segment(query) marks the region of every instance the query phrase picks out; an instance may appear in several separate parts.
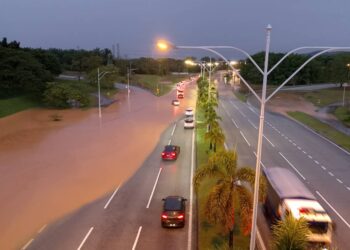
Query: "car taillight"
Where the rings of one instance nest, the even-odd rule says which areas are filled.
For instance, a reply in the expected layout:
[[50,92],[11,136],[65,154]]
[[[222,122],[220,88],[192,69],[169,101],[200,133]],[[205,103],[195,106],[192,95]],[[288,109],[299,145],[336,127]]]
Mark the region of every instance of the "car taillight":
[[166,153],[162,152],[162,156],[166,155],[164,154]]
[[181,219],[185,218],[184,217],[184,215],[180,215],[176,218]]
[[177,154],[174,152],[172,152],[171,155],[174,156]]
[[167,219],[168,218],[166,214],[162,214],[162,216],[160,216],[164,219]]

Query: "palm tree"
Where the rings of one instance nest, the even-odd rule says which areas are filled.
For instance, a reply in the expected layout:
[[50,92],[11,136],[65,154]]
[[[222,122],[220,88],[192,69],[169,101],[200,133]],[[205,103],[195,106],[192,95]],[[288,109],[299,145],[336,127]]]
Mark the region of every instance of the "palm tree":
[[277,224],[272,226],[273,241],[274,249],[279,250],[300,250],[307,249],[307,244],[308,234],[310,233],[307,222],[304,218],[296,219],[290,214],[284,219],[277,222]]
[[[240,205],[239,214],[240,212],[241,223],[240,227],[245,234],[249,233],[251,229],[252,201],[252,194],[250,191],[254,185],[254,179],[255,173],[253,169],[248,167],[238,168],[237,165],[237,153],[234,151],[228,151],[222,150],[210,156],[207,163],[198,168],[194,177],[194,187],[197,192],[202,180],[209,178],[215,178],[216,182],[212,188],[208,196],[205,207],[205,214],[209,222],[222,225],[225,233],[229,232],[229,247],[232,248],[233,244],[233,234],[235,209]],[[261,194],[263,194],[265,189],[265,181],[261,180]]]
[[216,148],[217,144],[223,144],[225,140],[225,137],[221,129],[216,120],[215,122],[214,120],[213,124],[218,124],[213,127],[212,127],[213,125],[210,126],[210,130],[206,132],[205,137],[206,140],[209,140],[210,145],[209,148],[211,150],[213,149],[214,152],[216,152]]

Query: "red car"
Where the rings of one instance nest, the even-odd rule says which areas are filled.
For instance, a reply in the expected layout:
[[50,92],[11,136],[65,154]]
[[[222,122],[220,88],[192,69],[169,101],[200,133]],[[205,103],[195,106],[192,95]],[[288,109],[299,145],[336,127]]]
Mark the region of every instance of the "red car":
[[163,160],[176,160],[180,152],[180,147],[175,145],[166,145],[161,155]]

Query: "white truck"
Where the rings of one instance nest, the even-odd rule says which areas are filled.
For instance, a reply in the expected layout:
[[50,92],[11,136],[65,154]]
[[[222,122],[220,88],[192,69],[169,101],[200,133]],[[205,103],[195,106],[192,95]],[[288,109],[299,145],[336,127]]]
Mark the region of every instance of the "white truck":
[[278,220],[283,220],[288,214],[292,214],[295,219],[304,218],[308,223],[311,234],[307,237],[311,246],[322,246],[327,247],[331,244],[332,238],[332,221],[331,219],[325,210],[319,203],[309,189],[298,179],[296,175],[287,169],[278,167],[265,168],[264,172],[267,182],[267,191],[266,198],[264,205],[265,214],[269,216],[273,221]]

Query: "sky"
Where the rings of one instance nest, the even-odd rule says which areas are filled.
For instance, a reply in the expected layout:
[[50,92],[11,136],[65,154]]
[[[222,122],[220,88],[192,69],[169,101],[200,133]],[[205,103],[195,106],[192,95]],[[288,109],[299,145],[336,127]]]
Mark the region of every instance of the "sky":
[[[146,56],[154,57],[161,56],[155,49],[155,43],[158,38],[169,39],[173,44],[194,46],[207,45],[228,45],[238,47],[252,54],[264,50],[266,41],[266,27],[269,23],[272,27],[271,38],[271,52],[285,52],[300,46],[350,46],[350,0],[171,0],[18,0],[0,0],[0,38],[7,37],[8,41],[16,40],[21,42],[21,47],[76,49],[112,48],[113,44],[119,44],[120,56],[131,58]],[[196,55],[196,51],[185,51],[175,50],[166,55],[172,57],[180,57],[188,55]],[[223,53],[229,58],[235,57],[242,58],[241,54],[226,49]],[[205,52],[200,55],[211,55]]]

